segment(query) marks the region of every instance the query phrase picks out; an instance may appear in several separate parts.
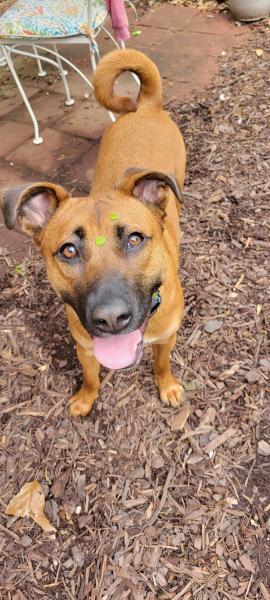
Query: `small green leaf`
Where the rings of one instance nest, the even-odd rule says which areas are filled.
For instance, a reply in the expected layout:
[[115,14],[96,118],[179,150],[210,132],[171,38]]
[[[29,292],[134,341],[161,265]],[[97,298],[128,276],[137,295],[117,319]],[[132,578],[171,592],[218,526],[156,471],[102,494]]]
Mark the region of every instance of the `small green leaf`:
[[186,391],[193,391],[197,389],[197,380],[195,379],[193,379],[188,382],[185,382],[184,385]]
[[106,242],[106,237],[101,235],[99,236],[95,239],[95,244],[98,246],[103,246]]
[[136,30],[132,32],[132,36],[137,36],[141,35],[142,31],[138,30]]
[[15,272],[19,275],[23,277],[25,276],[25,274],[24,265],[18,264],[15,267]]
[[118,220],[119,218],[118,214],[114,212],[111,212],[109,216],[110,220]]

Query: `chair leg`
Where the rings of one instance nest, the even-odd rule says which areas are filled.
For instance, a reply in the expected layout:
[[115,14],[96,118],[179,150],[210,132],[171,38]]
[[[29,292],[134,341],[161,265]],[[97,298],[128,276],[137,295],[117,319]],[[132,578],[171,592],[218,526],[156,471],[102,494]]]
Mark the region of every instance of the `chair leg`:
[[0,47],[0,66],[4,67],[5,66],[7,65],[6,58],[5,60],[4,53],[1,45]]
[[[58,66],[59,66],[59,62],[61,61],[59,54],[58,49],[56,44],[53,44],[54,51],[56,54],[57,55],[56,58]],[[68,74],[68,71],[65,69],[63,69],[64,74],[67,78]],[[58,58],[60,60],[57,60],[57,56]]]
[[70,106],[74,104],[75,100],[71,97],[69,88],[66,75],[67,73],[63,68],[61,60],[58,53],[56,44],[53,44],[53,49],[55,53],[55,57],[58,65],[59,70],[65,90],[66,94],[66,98],[65,103],[66,106]]
[[95,73],[97,65],[94,51],[90,49],[90,58],[93,70]]
[[37,58],[36,59],[38,70],[38,76],[40,77],[44,77],[48,74],[47,73],[42,67],[41,61],[38,54],[35,44],[33,43],[32,45],[33,51]]
[[[120,48],[122,43],[120,40],[119,44],[115,39],[114,37],[107,28],[103,25],[102,30],[109,38],[115,46],[116,48]],[[124,45],[124,42],[123,43]]]
[[36,144],[42,144],[43,140],[39,133],[39,128],[37,120],[30,104],[23,87],[19,79],[12,61],[9,51],[3,46],[2,48],[4,57],[20,93],[27,109],[31,119],[32,119],[34,130],[34,137],[33,142]]

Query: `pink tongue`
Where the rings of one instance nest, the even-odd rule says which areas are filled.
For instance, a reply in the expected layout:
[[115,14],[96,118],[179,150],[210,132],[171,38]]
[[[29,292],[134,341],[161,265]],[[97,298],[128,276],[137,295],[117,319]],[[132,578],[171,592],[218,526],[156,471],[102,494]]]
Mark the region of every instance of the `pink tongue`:
[[93,337],[93,348],[96,359],[104,366],[110,369],[121,369],[131,365],[135,362],[137,346],[142,340],[142,334],[139,328],[131,333],[123,335],[117,335],[106,338]]

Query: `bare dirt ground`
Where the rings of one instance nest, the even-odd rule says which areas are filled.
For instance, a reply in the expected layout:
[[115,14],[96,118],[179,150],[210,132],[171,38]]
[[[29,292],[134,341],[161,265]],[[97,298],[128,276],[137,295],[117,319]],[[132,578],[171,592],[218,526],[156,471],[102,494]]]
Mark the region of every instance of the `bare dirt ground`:
[[[185,382],[186,400],[184,407],[174,412],[160,403],[153,381],[150,350],[146,351],[140,368],[129,374],[104,372],[101,396],[88,418],[72,420],[67,413],[67,399],[81,379],[63,309],[47,284],[42,261],[31,247],[23,263],[15,265],[3,250],[0,258],[5,271],[2,282],[1,353],[2,363],[0,409],[1,424],[0,479],[0,600],[84,600],[183,600],[270,599],[270,540],[269,391],[270,354],[269,341],[269,201],[270,197],[269,136],[269,51],[266,32],[260,31],[249,46],[222,57],[219,77],[203,97],[173,109],[173,117],[183,131],[188,151],[188,169],[182,218],[182,277],[186,301],[185,317],[172,360],[174,372]],[[46,496],[45,513],[58,531],[53,540],[28,518],[17,519],[4,515],[5,506],[23,484],[34,479],[41,481]]]

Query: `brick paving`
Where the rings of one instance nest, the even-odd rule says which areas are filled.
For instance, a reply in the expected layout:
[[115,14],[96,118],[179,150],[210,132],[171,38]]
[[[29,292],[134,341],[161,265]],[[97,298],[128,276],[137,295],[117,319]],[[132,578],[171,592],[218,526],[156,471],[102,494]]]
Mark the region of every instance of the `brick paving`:
[[90,147],[90,142],[76,136],[76,137],[51,128],[43,128],[40,133],[44,140],[42,144],[38,145],[34,145],[31,138],[22,144],[13,152],[7,156],[7,160],[11,162],[15,165],[21,165],[43,175],[42,179],[54,179],[65,162],[73,162],[81,157]]
[[[32,143],[33,133],[31,121],[12,80],[6,68],[0,67],[0,186],[5,187],[26,181],[45,179],[57,181],[75,193],[88,193],[98,150],[99,139],[105,127],[110,121],[105,110],[97,106],[86,85],[74,72],[69,74],[71,94],[77,100],[71,108],[64,105],[65,98],[62,84],[49,67],[48,77],[38,78],[34,60],[18,58],[16,64],[19,73],[40,124],[43,144],[37,146]],[[199,12],[191,8],[163,4],[150,10],[142,16],[138,28],[142,33],[137,37],[132,37],[128,45],[143,51],[155,61],[159,68],[164,81],[164,94],[165,102],[182,104],[190,101],[207,87],[218,70],[218,57],[233,45],[247,39],[251,32],[248,26],[236,27],[235,23],[227,16]],[[6,246],[20,259],[25,251],[25,238],[17,232],[7,232],[0,220],[0,247]],[[90,71],[87,46],[64,48],[64,53],[89,75]],[[137,84],[130,77],[124,77],[118,88],[132,95]],[[99,39],[102,52],[108,51],[111,47],[108,41]]]

